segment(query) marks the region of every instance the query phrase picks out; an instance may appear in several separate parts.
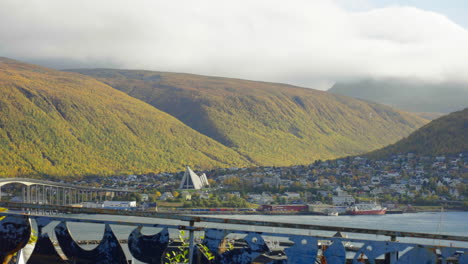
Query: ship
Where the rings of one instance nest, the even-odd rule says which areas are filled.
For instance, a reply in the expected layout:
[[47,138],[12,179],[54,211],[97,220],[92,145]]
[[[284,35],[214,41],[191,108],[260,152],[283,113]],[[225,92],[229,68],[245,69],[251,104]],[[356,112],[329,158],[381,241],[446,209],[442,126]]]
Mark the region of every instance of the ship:
[[360,203],[354,205],[347,208],[346,213],[352,215],[383,215],[387,212],[387,208],[383,207],[382,206],[375,203]]

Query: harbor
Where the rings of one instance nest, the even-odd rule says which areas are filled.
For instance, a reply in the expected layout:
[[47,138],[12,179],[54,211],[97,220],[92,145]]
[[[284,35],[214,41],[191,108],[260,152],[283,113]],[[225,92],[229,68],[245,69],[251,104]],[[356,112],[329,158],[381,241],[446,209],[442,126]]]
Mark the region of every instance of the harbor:
[[[32,220],[33,226],[41,243],[49,242],[68,259],[80,259],[80,254],[89,255],[95,249],[104,248],[115,242],[118,248],[106,249],[124,253],[126,263],[165,263],[148,261],[146,254],[155,255],[172,250],[178,251],[181,246],[191,249],[194,263],[272,263],[310,263],[324,258],[330,263],[350,263],[354,261],[376,261],[373,263],[420,263],[410,261],[417,257],[424,256],[430,264],[445,261],[452,263],[467,263],[464,252],[468,246],[468,234],[464,227],[467,212],[420,213],[397,215],[326,216],[316,215],[217,215],[210,216],[136,212],[104,209],[68,208],[67,214],[61,209],[57,215],[47,215],[1,213],[7,217],[1,223],[6,220],[12,221],[16,217],[26,217]],[[206,245],[218,260],[211,262],[202,259],[198,244]],[[167,238],[159,253],[146,247],[144,241],[159,241],[162,237]],[[30,204],[31,209],[53,210],[65,208]],[[73,244],[80,245],[83,251],[70,251],[65,248]],[[229,251],[222,253],[221,245],[230,242]],[[140,256],[134,246],[147,253]],[[123,263],[114,259],[112,263]]]

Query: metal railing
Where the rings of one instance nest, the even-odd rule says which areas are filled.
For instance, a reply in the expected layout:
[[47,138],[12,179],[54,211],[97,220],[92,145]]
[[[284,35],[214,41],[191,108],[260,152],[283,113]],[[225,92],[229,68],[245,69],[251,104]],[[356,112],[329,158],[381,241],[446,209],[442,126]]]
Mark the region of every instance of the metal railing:
[[[468,263],[468,249],[464,247],[456,247],[430,244],[428,240],[449,241],[468,242],[468,236],[459,236],[344,227],[233,219],[188,215],[163,214],[155,212],[123,211],[30,204],[0,203],[0,207],[15,209],[45,210],[79,214],[147,217],[132,221],[104,220],[83,216],[52,216],[3,212],[0,215],[5,217],[0,223],[0,263],[13,254],[28,245],[30,239],[31,219],[37,224],[37,241],[28,263],[45,263],[44,259],[52,259],[66,263],[128,263],[128,259],[135,259],[144,263],[183,263],[185,258],[190,263],[317,263],[324,261],[328,263],[364,263]],[[91,250],[83,249],[71,234],[69,227],[70,223],[101,224],[105,226],[104,235],[98,246]],[[127,245],[122,245],[117,238],[111,226],[131,226],[136,227],[128,236]],[[157,233],[149,236],[140,233],[142,228],[158,228]],[[402,238],[418,238],[423,242],[398,242]],[[188,234],[187,238],[178,239],[180,232]],[[344,233],[350,237],[334,236],[336,232]],[[52,230],[53,234],[43,231],[46,226]],[[55,241],[50,240],[55,235]]]

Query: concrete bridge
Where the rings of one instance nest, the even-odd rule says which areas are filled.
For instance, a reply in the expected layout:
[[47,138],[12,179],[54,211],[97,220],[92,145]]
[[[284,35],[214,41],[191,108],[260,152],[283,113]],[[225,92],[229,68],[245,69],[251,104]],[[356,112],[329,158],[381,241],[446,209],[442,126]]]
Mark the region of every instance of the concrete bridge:
[[67,205],[89,201],[100,201],[111,198],[118,195],[135,192],[134,190],[130,190],[107,188],[99,188],[87,186],[82,186],[50,181],[25,178],[4,178],[0,180],[0,202],[2,195],[2,186],[9,184],[23,184],[21,195],[22,202],[26,203],[37,204]]

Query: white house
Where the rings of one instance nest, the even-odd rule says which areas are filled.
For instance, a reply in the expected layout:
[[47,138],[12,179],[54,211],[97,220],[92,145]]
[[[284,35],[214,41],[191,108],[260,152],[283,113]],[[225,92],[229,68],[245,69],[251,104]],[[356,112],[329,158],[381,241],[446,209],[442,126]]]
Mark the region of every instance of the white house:
[[381,178],[377,176],[373,176],[371,179],[371,184],[375,185],[379,185],[381,183],[380,179]]

